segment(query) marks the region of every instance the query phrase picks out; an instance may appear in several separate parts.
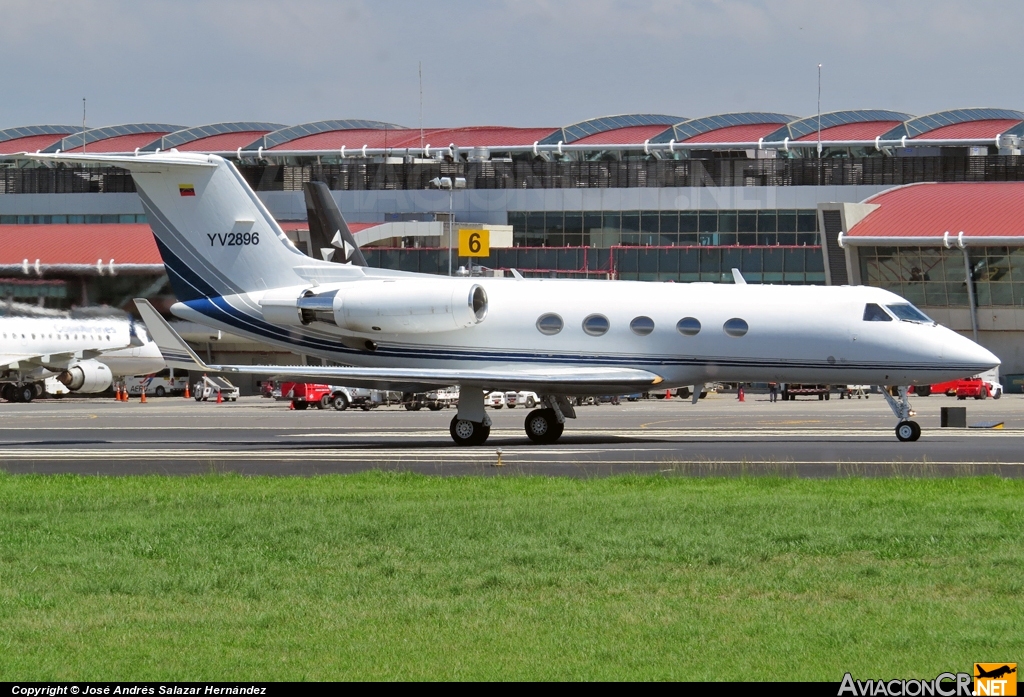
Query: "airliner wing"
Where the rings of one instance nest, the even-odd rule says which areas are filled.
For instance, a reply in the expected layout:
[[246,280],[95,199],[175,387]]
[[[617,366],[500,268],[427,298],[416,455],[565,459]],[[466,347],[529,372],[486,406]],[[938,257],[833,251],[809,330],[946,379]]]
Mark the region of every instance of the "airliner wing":
[[94,358],[102,354],[107,350],[117,350],[125,347],[117,347],[117,349],[87,349],[74,352],[53,353],[49,354],[27,353],[18,354],[6,353],[0,353],[0,369],[11,368],[16,364],[25,363],[35,366],[41,366],[53,370],[62,370],[79,360]]
[[21,361],[25,361],[37,357],[36,355],[30,354],[0,353],[0,368],[9,368]]
[[628,368],[576,366],[541,366],[525,369],[519,366],[504,368],[500,367],[472,370],[283,365],[270,366],[212,365],[205,363],[180,337],[146,299],[135,299],[136,305],[149,331],[169,367],[218,373],[289,377],[341,383],[351,386],[362,386],[409,391],[460,384],[477,386],[487,389],[525,389],[542,392],[559,392],[597,394],[645,390],[663,381],[661,377],[648,371]]

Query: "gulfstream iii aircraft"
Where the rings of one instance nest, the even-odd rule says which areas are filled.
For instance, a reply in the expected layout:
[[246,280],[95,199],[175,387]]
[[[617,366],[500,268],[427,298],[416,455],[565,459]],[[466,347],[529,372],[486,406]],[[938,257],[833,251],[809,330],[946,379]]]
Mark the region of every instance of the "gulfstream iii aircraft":
[[576,417],[566,395],[620,394],[652,388],[699,385],[707,381],[867,384],[898,387],[895,396],[883,391],[897,419],[896,436],[901,440],[916,440],[921,430],[911,419],[906,387],[976,374],[1000,364],[992,352],[933,322],[900,296],[876,288],[656,283],[616,281],[503,278],[456,278],[386,270],[307,257],[293,245],[233,165],[218,156],[170,152],[143,156],[25,155],[38,160],[116,165],[131,171],[178,301],[170,310],[177,316],[290,350],[354,367],[205,365],[144,300],[136,303],[169,366],[227,372],[297,376],[413,392],[456,384],[460,386],[459,408],[449,427],[456,444],[483,444],[491,428],[482,397],[487,390],[524,389],[540,393],[545,406],[528,414],[524,428],[532,441],[553,443],[562,433],[564,420]]

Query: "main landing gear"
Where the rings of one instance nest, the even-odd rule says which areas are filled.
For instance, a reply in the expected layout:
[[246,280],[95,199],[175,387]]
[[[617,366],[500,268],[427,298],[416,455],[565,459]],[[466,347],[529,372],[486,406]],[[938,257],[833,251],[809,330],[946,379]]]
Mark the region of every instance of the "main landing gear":
[[[483,445],[489,436],[492,423],[484,409],[483,390],[463,386],[460,390],[458,412],[450,423],[450,434],[456,444],[466,446]],[[542,395],[541,401],[543,408],[535,409],[527,415],[524,425],[526,434],[532,442],[540,444],[551,444],[557,441],[563,433],[565,418],[577,418],[574,409],[565,396]]]
[[897,387],[895,396],[891,394],[891,388],[881,385],[880,390],[896,417],[899,421],[895,428],[896,437],[902,442],[917,441],[921,434],[921,429],[918,423],[909,419],[913,414],[910,406],[907,394],[908,387]]

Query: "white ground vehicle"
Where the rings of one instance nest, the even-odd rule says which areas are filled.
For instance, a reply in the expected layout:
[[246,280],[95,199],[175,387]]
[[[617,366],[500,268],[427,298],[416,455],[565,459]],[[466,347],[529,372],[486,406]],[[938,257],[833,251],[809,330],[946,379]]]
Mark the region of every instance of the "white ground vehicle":
[[504,407],[506,402],[504,393],[499,391],[492,391],[485,396],[485,405],[496,409],[500,409]]
[[144,388],[147,396],[163,397],[169,395],[177,395],[183,393],[188,382],[188,375],[180,372],[178,376],[173,376],[173,369],[165,369],[151,376],[126,377],[124,382],[129,395],[139,396]]
[[196,401],[202,401],[215,400],[219,391],[224,401],[236,401],[240,395],[240,390],[225,378],[218,376],[211,377],[204,376],[194,384],[193,396]]
[[989,389],[989,393],[993,399],[1000,399],[1003,393],[1003,388],[999,378],[999,369],[998,367],[980,374],[979,376]]
[[528,391],[519,391],[517,398],[517,405],[522,405],[528,408],[533,408],[541,403],[542,400],[536,392]]

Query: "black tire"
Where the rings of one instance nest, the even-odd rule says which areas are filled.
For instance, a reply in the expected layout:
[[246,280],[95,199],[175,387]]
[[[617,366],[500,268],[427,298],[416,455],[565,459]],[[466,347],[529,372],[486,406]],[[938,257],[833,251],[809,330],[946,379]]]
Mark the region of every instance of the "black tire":
[[699,397],[699,399],[704,399],[708,396],[708,392],[704,391],[702,391]]
[[458,418],[457,414],[453,418],[450,424],[450,433],[455,443],[461,446],[475,446],[484,444],[489,436],[490,431],[490,427],[480,423]]
[[428,404],[428,409],[432,411],[438,411],[442,409],[443,407],[444,406],[438,403],[430,403],[432,404]]
[[32,384],[25,384],[17,387],[16,392],[18,402],[25,403],[31,403],[35,397],[35,390]]
[[334,396],[332,400],[332,404],[335,410],[340,411],[344,411],[348,409],[349,405],[348,399],[346,398],[344,394],[339,393]]
[[927,397],[931,395],[931,385],[923,385],[915,387],[915,395],[922,397]]
[[308,403],[304,402],[294,401],[292,403],[295,410],[306,410],[308,407]]
[[34,397],[38,399],[42,397],[46,394],[45,386],[42,382],[37,382],[32,384],[32,388],[35,393]]
[[374,407],[370,404],[363,404],[359,407],[364,411],[369,411]]
[[203,401],[203,394],[202,383],[197,383],[193,392],[195,401]]
[[992,399],[996,400],[1000,399],[1002,395],[1002,390],[997,390],[999,391],[994,392],[992,396]]
[[896,437],[902,442],[909,442],[916,441],[920,437],[921,431],[920,427],[915,421],[901,421],[895,428]]
[[532,408],[536,406],[536,402],[533,398],[532,396],[527,398],[525,407],[526,406],[528,408]]
[[551,444],[557,442],[564,430],[564,424],[558,422],[554,409],[546,408],[532,411],[528,414],[524,423],[524,428],[531,441],[540,444]]
[[690,389],[687,387],[683,387],[676,390],[676,396],[680,398],[685,399],[689,398],[691,395]]
[[960,400],[966,400],[966,396],[961,395],[957,395],[957,399]]
[[8,383],[4,383],[0,388],[0,395],[5,401],[12,402],[16,401],[16,394],[15,385]]
[[826,393],[823,398],[827,401],[831,400],[830,399],[830,393]]
[[320,399],[318,405],[318,409],[326,409],[332,405],[332,400],[330,394],[324,394]]
[[166,390],[162,385],[158,385],[154,390],[154,394],[156,397],[161,398],[166,396]]

